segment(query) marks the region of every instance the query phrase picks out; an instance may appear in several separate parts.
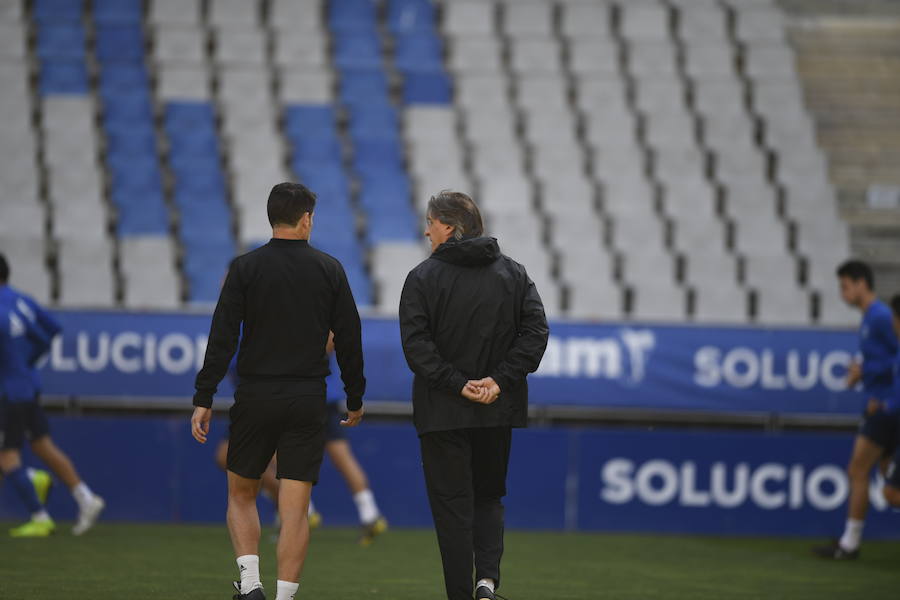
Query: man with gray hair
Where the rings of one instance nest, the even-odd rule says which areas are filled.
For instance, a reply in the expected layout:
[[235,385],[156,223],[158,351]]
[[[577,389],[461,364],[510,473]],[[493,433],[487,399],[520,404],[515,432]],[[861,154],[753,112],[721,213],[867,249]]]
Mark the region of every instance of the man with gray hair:
[[400,299],[400,330],[405,358],[415,375],[413,386],[414,420],[420,442],[425,479],[443,565],[448,600],[472,600],[474,559],[476,600],[493,600],[500,583],[500,562],[503,550],[504,508],[501,500],[505,493],[512,428],[527,425],[527,374],[536,370],[546,348],[549,332],[542,302],[524,267],[501,253],[495,238],[484,237],[480,210],[468,195],[444,190],[429,201],[425,234],[431,242],[432,255],[409,272]]

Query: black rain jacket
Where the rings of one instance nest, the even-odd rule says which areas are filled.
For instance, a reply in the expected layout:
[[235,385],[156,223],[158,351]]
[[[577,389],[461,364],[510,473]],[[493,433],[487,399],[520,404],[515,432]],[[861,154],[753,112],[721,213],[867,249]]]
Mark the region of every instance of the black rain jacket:
[[[524,267],[501,253],[496,239],[480,237],[445,242],[427,259],[414,268],[407,277],[401,296],[399,311],[402,345],[407,362],[414,374],[413,392],[414,420],[418,434],[451,429],[503,426],[524,427],[527,422],[527,374],[536,370],[547,345],[549,329],[541,300]],[[460,393],[468,380],[492,376],[502,390],[499,398],[489,406],[466,400]]]

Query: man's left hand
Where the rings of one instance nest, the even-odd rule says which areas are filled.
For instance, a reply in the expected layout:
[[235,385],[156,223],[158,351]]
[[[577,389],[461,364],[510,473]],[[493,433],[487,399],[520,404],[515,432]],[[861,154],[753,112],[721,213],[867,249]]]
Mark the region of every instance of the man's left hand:
[[208,434],[212,412],[211,408],[197,406],[194,410],[191,420],[191,431],[194,439],[201,443],[206,443]]

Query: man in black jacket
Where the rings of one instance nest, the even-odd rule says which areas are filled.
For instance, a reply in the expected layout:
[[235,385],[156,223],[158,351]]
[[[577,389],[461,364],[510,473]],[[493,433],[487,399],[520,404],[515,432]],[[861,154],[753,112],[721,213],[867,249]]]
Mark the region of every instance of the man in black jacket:
[[413,386],[414,421],[419,435],[427,489],[441,553],[448,600],[472,600],[474,555],[476,600],[493,599],[500,582],[499,567],[503,549],[503,503],[512,427],[524,427],[527,419],[527,374],[537,369],[545,349],[549,331],[541,299],[523,267],[501,253],[496,239],[482,237],[483,229],[480,213],[474,202],[465,194],[445,190],[429,201],[425,234],[430,240],[433,254],[409,273],[400,299],[400,327],[405,358],[415,375]]
[[281,481],[278,504],[282,526],[278,544],[278,576],[276,600],[291,600],[296,592],[309,540],[307,510],[312,486],[317,482],[325,441],[326,395],[325,377],[329,374],[326,344],[331,330],[347,399],[348,416],[341,425],[356,426],[363,416],[362,399],[365,390],[360,320],[344,270],[338,260],[309,246],[316,197],[300,184],[282,183],[271,189],[267,209],[274,237],[265,245],[232,261],[213,316],[203,368],[197,375],[191,433],[201,444],[207,441],[213,396],[240,342],[237,361],[238,384],[230,414],[230,441],[227,458],[228,496],[227,520],[241,577],[235,599],[265,600],[259,575],[258,547],[260,527],[256,504],[262,474],[277,450],[277,476]]

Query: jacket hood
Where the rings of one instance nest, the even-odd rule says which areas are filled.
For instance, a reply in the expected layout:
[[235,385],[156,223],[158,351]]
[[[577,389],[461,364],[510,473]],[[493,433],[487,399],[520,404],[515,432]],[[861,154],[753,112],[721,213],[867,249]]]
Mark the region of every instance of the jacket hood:
[[474,267],[487,265],[497,260],[501,255],[497,239],[489,237],[476,237],[459,240],[450,240],[440,245],[431,256],[438,260],[459,266]]

